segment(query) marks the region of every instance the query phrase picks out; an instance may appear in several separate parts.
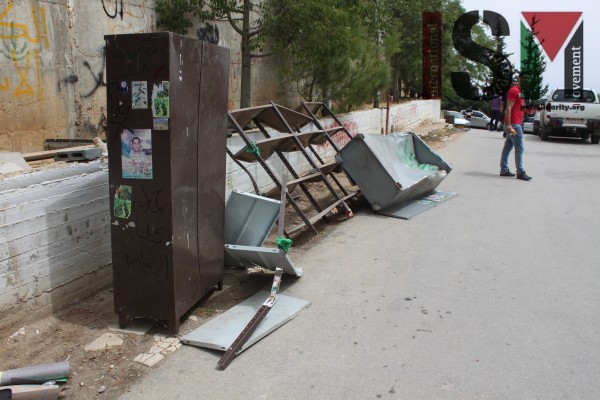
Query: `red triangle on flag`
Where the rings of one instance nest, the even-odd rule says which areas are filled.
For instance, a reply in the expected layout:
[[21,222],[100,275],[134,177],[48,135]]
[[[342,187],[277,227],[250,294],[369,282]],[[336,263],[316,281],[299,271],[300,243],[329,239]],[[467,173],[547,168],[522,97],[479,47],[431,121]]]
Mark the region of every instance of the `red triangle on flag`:
[[544,49],[550,60],[553,61],[556,56],[576,24],[583,12],[521,12],[530,28],[533,15],[538,21],[534,28],[538,32],[536,36],[539,42],[541,42]]

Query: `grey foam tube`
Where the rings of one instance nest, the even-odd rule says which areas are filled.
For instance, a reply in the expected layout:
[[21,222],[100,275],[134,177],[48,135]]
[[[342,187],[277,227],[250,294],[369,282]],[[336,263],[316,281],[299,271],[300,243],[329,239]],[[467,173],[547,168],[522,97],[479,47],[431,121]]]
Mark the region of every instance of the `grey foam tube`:
[[0,372],[0,386],[24,384],[41,384],[49,381],[68,377],[70,373],[69,361],[63,361],[54,363],[44,364],[16,369],[9,370]]

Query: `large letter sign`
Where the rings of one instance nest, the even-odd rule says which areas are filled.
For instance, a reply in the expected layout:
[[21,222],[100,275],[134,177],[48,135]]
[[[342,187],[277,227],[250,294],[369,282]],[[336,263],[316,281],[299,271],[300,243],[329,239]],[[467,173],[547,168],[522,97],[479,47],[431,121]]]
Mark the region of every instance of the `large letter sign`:
[[[493,72],[492,84],[483,88],[483,97],[479,93],[477,87],[472,84],[469,73],[464,71],[451,73],[451,82],[456,93],[461,97],[472,100],[490,99],[494,92],[504,94],[510,87],[513,74],[513,69],[506,55],[482,46],[474,42],[471,35],[472,28],[479,22],[479,11],[469,11],[458,18],[454,24],[452,36],[454,47],[458,53],[470,60],[487,66]],[[493,35],[497,37],[511,35],[507,20],[496,12],[485,10],[483,14],[483,22],[490,27]]]

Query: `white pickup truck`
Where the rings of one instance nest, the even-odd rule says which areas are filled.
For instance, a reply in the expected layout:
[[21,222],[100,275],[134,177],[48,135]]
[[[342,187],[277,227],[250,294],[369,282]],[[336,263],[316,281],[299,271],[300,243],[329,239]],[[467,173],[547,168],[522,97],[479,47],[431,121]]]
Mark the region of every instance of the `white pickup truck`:
[[591,137],[592,143],[596,144],[600,143],[600,102],[597,95],[593,90],[587,89],[575,90],[558,88],[554,90],[549,96],[544,108],[541,112],[539,126],[539,134],[541,139],[545,141],[551,136],[570,137],[576,137],[585,142]]

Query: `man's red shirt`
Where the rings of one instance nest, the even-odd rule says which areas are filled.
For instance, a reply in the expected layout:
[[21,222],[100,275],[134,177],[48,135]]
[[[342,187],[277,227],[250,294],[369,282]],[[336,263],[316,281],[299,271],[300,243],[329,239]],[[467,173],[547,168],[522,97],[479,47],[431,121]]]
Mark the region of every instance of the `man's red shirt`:
[[524,101],[521,96],[521,89],[516,85],[510,88],[507,94],[507,100],[514,102],[513,106],[511,109],[511,124],[522,124],[524,112]]

